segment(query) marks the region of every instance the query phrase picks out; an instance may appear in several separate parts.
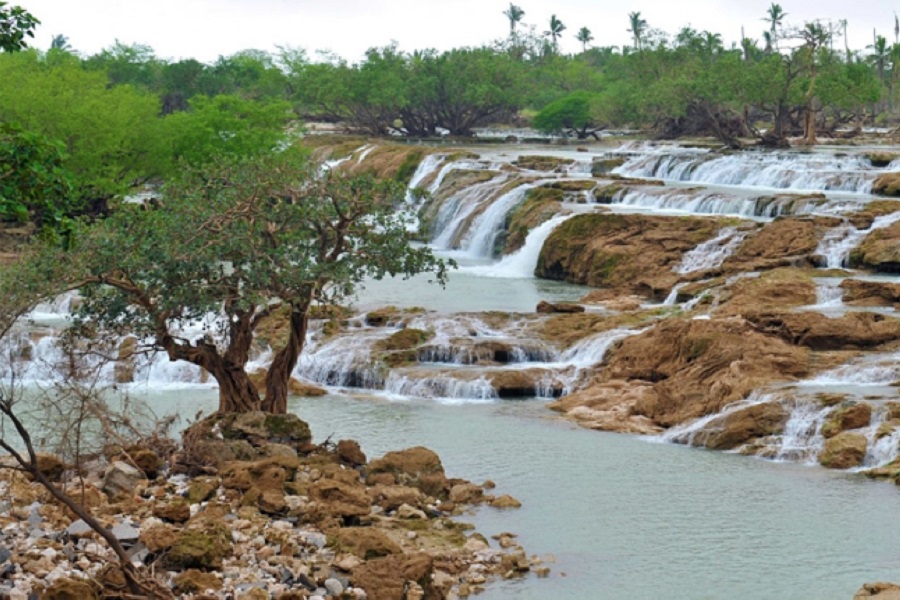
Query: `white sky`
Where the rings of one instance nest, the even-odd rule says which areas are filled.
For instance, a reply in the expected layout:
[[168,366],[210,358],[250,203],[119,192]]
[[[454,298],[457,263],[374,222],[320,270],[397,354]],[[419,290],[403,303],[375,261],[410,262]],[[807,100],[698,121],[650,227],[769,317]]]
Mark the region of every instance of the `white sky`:
[[[398,42],[402,50],[472,46],[500,38],[508,34],[508,22],[502,12],[510,5],[506,0],[15,0],[9,4],[23,6],[42,21],[32,45],[46,50],[54,33],[68,36],[71,45],[84,55],[92,54],[118,41],[151,45],[161,59],[195,58],[204,62],[248,48],[273,51],[279,45],[331,51],[356,62],[367,48]],[[524,23],[543,33],[553,13],[566,25],[560,50],[573,53],[581,48],[574,35],[583,25],[591,29],[597,46],[629,44],[628,13],[639,10],[650,26],[672,33],[689,24],[699,30],[721,33],[726,46],[739,40],[742,24],[748,37],[759,39],[766,25],[762,20],[770,0],[529,0],[515,2],[525,10]],[[816,19],[847,19],[850,48],[859,50],[872,43],[872,28],[894,42],[894,10],[900,11],[900,0],[780,0],[790,25]]]

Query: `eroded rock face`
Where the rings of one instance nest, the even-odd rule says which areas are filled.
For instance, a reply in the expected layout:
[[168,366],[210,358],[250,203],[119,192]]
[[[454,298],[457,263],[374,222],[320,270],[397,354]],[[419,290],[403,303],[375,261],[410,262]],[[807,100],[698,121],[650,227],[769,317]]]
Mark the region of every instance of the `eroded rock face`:
[[722,271],[728,273],[735,273],[764,270],[786,266],[798,266],[809,264],[818,246],[820,236],[825,229],[841,224],[839,219],[822,218],[790,217],[768,223],[745,239],[732,256],[724,261]]
[[727,413],[711,421],[699,432],[693,438],[694,445],[699,445],[718,450],[730,450],[738,447],[753,439],[782,432],[789,415],[787,410],[779,403],[762,403]]
[[683,255],[701,243],[710,239],[725,225],[725,220],[712,218],[684,217],[678,219],[632,214],[607,214],[578,215],[564,222],[550,235],[542,249],[535,272],[538,277],[592,286],[614,288],[622,294],[636,294],[648,298],[663,299],[678,281],[678,276],[671,270],[680,263]]
[[414,555],[390,556],[376,560],[371,560],[354,571],[352,579],[354,585],[366,591],[368,600],[395,600],[405,596],[404,591],[411,583],[415,583],[422,591],[424,598],[436,598],[432,585],[432,576],[434,561],[432,557],[424,553]]
[[856,306],[892,306],[900,303],[900,283],[894,283],[853,279],[846,279],[839,285],[844,292],[843,299],[845,304]]
[[787,310],[792,308],[814,304],[816,300],[816,286],[809,271],[795,268],[779,268],[764,273],[757,277],[738,279],[722,295],[721,306],[716,312],[723,315],[740,315],[752,312],[758,312],[761,308]]
[[900,320],[875,313],[860,312],[847,314],[839,318],[830,318],[818,312],[787,312],[774,314],[766,313],[744,315],[759,331],[776,336],[790,343],[808,347],[814,350],[864,349],[874,347],[900,338]]
[[900,272],[900,221],[887,227],[875,230],[868,234],[857,248],[852,251],[850,257],[850,262],[852,266],[868,268],[881,272],[894,273]]
[[872,415],[872,408],[870,404],[861,402],[860,403],[852,402],[837,408],[829,415],[825,423],[822,425],[821,432],[824,437],[830,438],[848,430],[858,429],[869,425]]
[[392,477],[395,483],[420,489],[424,493],[444,498],[449,490],[449,484],[439,457],[432,451],[423,447],[415,447],[406,450],[386,453],[381,459],[372,460],[365,470],[367,478],[371,481],[379,475],[388,475]]
[[867,451],[867,440],[865,436],[857,433],[843,432],[827,440],[824,448],[819,457],[820,464],[826,468],[839,469],[847,469],[861,465]]
[[900,197],[900,173],[894,172],[886,173],[878,177],[874,182],[872,188],[872,193],[885,196]]

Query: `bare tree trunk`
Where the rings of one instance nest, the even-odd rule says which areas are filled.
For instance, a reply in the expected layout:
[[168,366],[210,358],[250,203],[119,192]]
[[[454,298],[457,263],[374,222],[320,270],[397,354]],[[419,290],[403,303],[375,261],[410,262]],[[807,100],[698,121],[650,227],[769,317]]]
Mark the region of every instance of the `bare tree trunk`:
[[276,355],[266,375],[266,386],[265,397],[262,403],[262,410],[274,414],[285,414],[287,410],[287,400],[291,375],[296,365],[304,344],[308,326],[308,316],[309,304],[300,307],[296,307],[292,310],[290,320],[290,334],[286,345]]

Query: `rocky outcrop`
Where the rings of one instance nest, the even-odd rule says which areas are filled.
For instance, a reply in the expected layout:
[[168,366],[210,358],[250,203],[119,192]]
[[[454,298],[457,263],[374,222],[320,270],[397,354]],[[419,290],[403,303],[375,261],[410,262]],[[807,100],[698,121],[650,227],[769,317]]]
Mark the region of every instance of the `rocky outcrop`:
[[705,425],[702,430],[696,433],[692,440],[692,444],[718,450],[731,450],[749,442],[754,439],[782,432],[789,415],[784,406],[776,402],[766,402],[735,410],[726,411]]
[[864,600],[870,598],[876,598],[880,600],[900,600],[900,585],[882,582],[877,582],[864,584],[858,592],[854,595],[853,600]]
[[886,173],[878,177],[874,182],[871,190],[873,194],[894,197],[900,197],[900,173],[894,172]]
[[723,315],[740,315],[759,311],[762,306],[772,310],[786,310],[797,307],[816,304],[816,285],[809,271],[795,268],[779,268],[762,273],[759,277],[740,278],[724,290],[720,297],[720,306],[716,312]]
[[869,268],[880,272],[895,273],[900,272],[900,221],[887,227],[874,230],[865,237],[858,247],[851,252],[850,257],[851,266]]
[[647,298],[663,299],[678,281],[678,276],[671,270],[679,263],[686,252],[714,236],[724,224],[724,220],[711,218],[683,217],[678,219],[631,214],[587,214],[576,216],[562,223],[547,239],[540,254],[535,273],[538,277],[604,288],[614,288],[622,294],[637,294]]
[[[749,396],[751,392],[769,382],[801,378],[809,374],[809,351],[758,331],[746,320],[736,317],[707,320],[690,320],[671,318],[644,332],[624,339],[608,353],[606,366],[601,369],[586,389],[561,399],[551,406],[577,419],[608,429],[630,431],[640,428],[667,427],[719,411],[725,406]],[[594,412],[585,414],[585,408]]]
[[503,245],[502,254],[510,254],[521,248],[524,244],[528,234],[533,229],[561,212],[561,203],[565,197],[565,192],[558,188],[543,186],[530,190],[526,195],[525,200],[510,212],[506,229],[499,241]]
[[850,430],[857,429],[868,426],[871,420],[872,414],[872,406],[867,403],[849,401],[838,407],[830,414],[821,428],[821,434],[826,438],[831,438],[845,431]]
[[813,256],[818,246],[821,233],[826,229],[840,224],[840,219],[799,217],[791,217],[776,220],[766,224],[745,239],[732,255],[724,261],[721,271],[730,274],[753,271],[757,271],[787,266],[805,266],[811,264]]
[[857,433],[843,432],[827,440],[823,450],[819,457],[819,461],[822,466],[833,469],[845,469],[859,466],[865,457],[867,448],[867,440],[864,435]]
[[854,306],[894,306],[900,304],[900,283],[894,283],[878,281],[870,281],[855,279],[846,279],[839,285],[843,291],[843,303]]
[[838,318],[830,318],[817,312],[788,312],[773,314],[769,313],[749,314],[745,315],[758,331],[778,337],[791,344],[803,346],[816,350],[862,349],[875,347],[900,338],[900,320],[875,313],[850,313]]

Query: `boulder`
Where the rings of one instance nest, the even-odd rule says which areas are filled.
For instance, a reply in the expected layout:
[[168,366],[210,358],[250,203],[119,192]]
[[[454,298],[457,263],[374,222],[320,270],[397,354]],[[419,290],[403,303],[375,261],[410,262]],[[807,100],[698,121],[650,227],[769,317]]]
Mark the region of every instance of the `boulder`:
[[900,600],[900,585],[883,582],[878,582],[874,583],[866,583],[861,588],[854,596],[853,600],[862,600],[870,598],[876,598],[879,600]]
[[519,500],[509,495],[502,495],[495,498],[489,502],[489,506],[500,509],[506,509],[519,508],[523,505]]
[[187,499],[190,504],[199,504],[210,499],[214,496],[222,481],[218,477],[206,476],[199,476],[192,479],[188,487]]
[[726,289],[721,298],[716,314],[731,315],[742,315],[749,312],[758,312],[762,306],[767,310],[785,310],[817,303],[816,286],[809,271],[795,268],[778,268],[763,273],[759,277],[739,279]]
[[106,470],[101,490],[111,498],[124,494],[131,495],[139,482],[145,479],[143,472],[131,465],[121,461],[114,461]]
[[186,501],[182,499],[175,499],[158,503],[153,506],[153,515],[158,518],[168,522],[182,523],[188,521],[191,515],[190,507]]
[[826,229],[840,224],[840,219],[799,217],[787,217],[770,222],[748,236],[729,258],[725,260],[721,269],[722,273],[732,274],[750,271],[757,271],[786,266],[793,266],[809,264],[818,247],[820,237]]
[[337,530],[334,536],[333,545],[338,552],[346,552],[354,555],[364,560],[369,560],[394,554],[402,553],[400,546],[381,530],[367,527],[345,527]]
[[48,587],[41,592],[37,597],[41,600],[93,600],[101,598],[99,586],[94,581],[68,577],[64,577],[56,580]]
[[900,172],[890,172],[879,176],[873,183],[871,193],[879,195],[893,197],[900,197]]
[[585,312],[585,307],[578,304],[570,303],[552,303],[545,301],[540,301],[536,307],[536,312],[545,314],[550,313],[580,313]]
[[872,412],[872,406],[866,403],[860,403],[852,402],[839,407],[829,414],[821,429],[822,435],[826,438],[831,438],[838,434],[847,430],[857,429],[868,426],[871,420]]
[[404,590],[415,584],[421,587],[425,598],[436,598],[432,585],[432,576],[434,565],[434,559],[426,553],[418,553],[409,555],[395,555],[369,561],[354,571],[352,578],[353,585],[365,590],[368,600],[395,600],[404,597]]
[[135,353],[138,347],[138,341],[136,337],[132,336],[128,336],[121,341],[118,348],[116,362],[114,366],[114,378],[116,383],[124,384],[133,382],[136,368],[135,357]]
[[824,448],[819,457],[820,464],[826,468],[839,469],[846,469],[859,466],[865,457],[867,448],[867,440],[865,436],[857,433],[843,432],[827,440]]
[[207,570],[221,568],[223,559],[231,553],[232,547],[231,530],[224,522],[217,518],[201,514],[190,521],[187,527],[177,534],[175,542],[169,550],[166,556],[166,563],[173,568],[189,569],[194,568]]
[[779,403],[762,403],[727,412],[707,423],[702,429],[693,436],[692,444],[718,450],[730,450],[746,443],[755,438],[780,433],[783,429],[789,415],[787,410]]
[[338,458],[344,463],[354,467],[362,466],[366,464],[367,458],[361,449],[358,443],[354,440],[340,440],[337,444],[336,451]]
[[358,517],[368,515],[371,510],[372,501],[366,492],[365,486],[360,483],[352,484],[329,478],[322,478],[311,485],[309,489],[309,498],[318,503],[324,511],[333,516],[343,518]]
[[390,474],[396,483],[417,488],[426,494],[438,497],[445,497],[449,487],[443,467],[437,454],[426,448],[420,446],[405,450],[386,453],[383,458],[372,460],[365,469],[367,480],[380,474]]
[[51,481],[58,481],[65,470],[65,463],[59,458],[50,454],[40,453],[36,455],[36,464],[38,471]]
[[150,552],[155,553],[165,550],[174,546],[177,540],[177,536],[175,531],[170,525],[155,525],[150,527],[142,528],[139,539]]
[[214,574],[205,572],[195,569],[189,569],[175,576],[174,581],[174,590],[180,594],[190,594],[206,592],[208,590],[212,590],[216,591],[221,589],[223,585],[221,579]]
[[859,245],[850,254],[850,266],[868,268],[882,272],[895,273],[900,272],[900,221],[886,227],[874,230],[867,235]]
[[399,485],[375,485],[370,487],[366,490],[373,503],[376,504],[386,510],[395,510],[404,504],[420,508],[423,506],[424,494],[417,488]]

